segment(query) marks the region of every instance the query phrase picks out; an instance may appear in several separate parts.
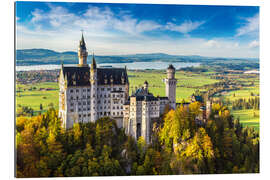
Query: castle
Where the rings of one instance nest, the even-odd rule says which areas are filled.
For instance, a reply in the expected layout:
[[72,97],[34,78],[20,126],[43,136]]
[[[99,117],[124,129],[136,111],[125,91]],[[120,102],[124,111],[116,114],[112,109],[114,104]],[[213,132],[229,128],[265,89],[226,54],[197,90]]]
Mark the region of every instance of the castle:
[[59,116],[62,120],[62,124],[65,129],[69,129],[73,127],[73,124],[79,122],[83,123],[90,122],[94,122],[100,118],[107,116],[115,119],[118,127],[125,129],[126,134],[132,135],[136,139],[142,136],[148,144],[151,140],[151,133],[153,121],[159,118],[164,111],[166,106],[175,109],[176,105],[176,89],[177,79],[175,79],[175,68],[171,64],[167,69],[167,77],[162,81],[165,83],[166,93],[166,97],[156,97],[148,91],[148,81],[145,81],[143,87],[139,88],[129,96],[129,84],[127,70],[126,68],[98,67],[93,53],[91,67],[87,63],[88,54],[84,40],[83,33],[79,44],[78,53],[79,64],[73,67],[65,66],[62,64],[59,77]]

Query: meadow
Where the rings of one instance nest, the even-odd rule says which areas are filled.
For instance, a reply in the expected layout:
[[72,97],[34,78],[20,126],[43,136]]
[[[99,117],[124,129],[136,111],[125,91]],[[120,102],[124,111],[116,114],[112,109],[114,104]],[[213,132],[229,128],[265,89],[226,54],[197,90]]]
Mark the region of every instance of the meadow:
[[[244,83],[249,83],[252,81],[254,82],[254,86],[248,87],[243,87],[243,88],[239,90],[231,91],[224,95],[225,100],[230,99],[228,100],[233,101],[241,98],[250,99],[248,98],[253,98],[255,97],[250,95],[253,93],[255,95],[259,95],[260,93],[259,81],[258,76],[257,78],[247,79],[238,79],[240,80],[246,82]],[[260,111],[258,110],[249,109],[237,110],[233,110],[231,109],[231,111],[235,118],[238,118],[239,116],[240,121],[243,125],[244,126],[248,126],[253,127],[257,130],[259,130],[260,118]],[[229,108],[231,108],[232,107],[230,105]],[[255,117],[254,115],[255,113]]]
[[[36,113],[40,111],[40,103],[43,107],[43,112],[49,108],[49,104],[52,103],[57,110],[58,108],[58,84],[55,82],[44,82],[42,83],[30,84],[26,85],[20,84],[16,84],[16,110],[20,106],[29,106],[34,109]],[[177,98],[177,102],[181,102],[182,100],[189,101],[192,94],[197,90],[205,90],[201,88],[204,85],[217,83],[219,80],[211,79],[209,73],[191,73],[180,71],[176,71],[176,77],[178,81],[177,86],[176,94]],[[138,71],[128,71],[130,87],[130,95],[134,91],[136,87],[141,87],[146,79],[149,84],[149,91],[156,96],[165,96],[165,85],[162,79],[166,78],[166,72],[159,70],[143,70]],[[247,99],[251,97],[251,92],[258,96],[259,92],[259,81],[258,77],[256,78],[248,79],[242,78],[238,80],[246,84],[252,81],[254,82],[254,86],[250,87],[244,87],[239,90],[227,92],[224,96],[225,101],[227,98],[231,101],[241,98],[245,98]],[[242,110],[232,111],[232,113],[236,118],[239,117],[244,126],[252,126],[259,131],[259,111],[255,112],[256,116],[254,118],[254,112],[251,108],[251,110]],[[51,88],[51,90],[40,90],[40,88]]]

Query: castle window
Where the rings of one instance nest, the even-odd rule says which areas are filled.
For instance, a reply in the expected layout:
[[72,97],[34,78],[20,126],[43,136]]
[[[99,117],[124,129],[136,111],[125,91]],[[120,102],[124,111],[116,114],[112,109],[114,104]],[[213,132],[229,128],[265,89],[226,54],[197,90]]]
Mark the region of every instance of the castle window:
[[83,96],[84,100],[86,97],[84,94]]
[[110,100],[107,102],[110,103]]
[[113,88],[114,91],[116,91],[116,88]]
[[111,97],[109,93],[108,96],[109,97]]
[[91,96],[87,96],[88,100],[90,97]]
[[102,97],[102,94],[99,96]]
[[88,91],[86,92],[90,92],[90,88],[86,90]]
[[108,112],[108,115],[110,115],[110,112]]
[[121,91],[122,89],[120,86],[119,90]]
[[83,105],[86,105],[86,102],[84,100]]
[[104,100],[104,103],[106,103],[106,100]]
[[86,92],[86,89],[83,89],[83,92]]
[[70,99],[73,100],[73,96],[71,96]]
[[86,111],[86,108],[84,108],[83,111]]
[[89,111],[90,109],[88,106],[87,110]]
[[99,90],[99,88],[96,89]]
[[90,114],[88,114],[88,117],[90,117]]
[[70,112],[74,112],[74,110],[72,109],[70,109]]
[[79,92],[79,89],[76,89],[76,92]]
[[104,91],[104,88],[101,88],[101,91]]
[[106,94],[104,96],[106,99]]
[[117,115],[119,115],[119,112],[117,112]]
[[113,99],[115,96],[115,94],[113,94]]
[[90,105],[90,101],[87,101],[87,105]]
[[81,102],[78,102],[78,105],[81,105]]
[[123,95],[123,94],[121,94],[120,96],[122,99]]
[[97,103],[100,104],[100,100],[99,99]]
[[76,99],[78,100],[79,98],[77,95]]
[[115,112],[113,112],[113,115],[115,115]]
[[71,88],[70,93],[73,93],[73,89],[72,90]]
[[81,110],[79,107],[78,109],[79,113]]
[[112,90],[110,89],[112,88],[107,88],[108,91]]
[[79,115],[79,119],[81,116],[82,115]]
[[123,115],[123,112],[121,110],[121,115]]
[[84,114],[83,117],[86,117],[86,114]]

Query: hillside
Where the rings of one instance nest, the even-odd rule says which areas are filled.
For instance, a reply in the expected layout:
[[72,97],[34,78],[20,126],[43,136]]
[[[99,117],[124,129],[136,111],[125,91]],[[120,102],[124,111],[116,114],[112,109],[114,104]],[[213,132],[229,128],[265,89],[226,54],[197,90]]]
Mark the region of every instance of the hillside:
[[[137,54],[125,55],[99,56],[95,56],[97,63],[120,63],[143,62],[152,62],[156,61],[175,62],[189,62],[210,63],[214,63],[217,61],[222,63],[225,61],[231,60],[231,58],[205,57],[201,56],[194,55],[188,56],[175,55],[171,55],[163,53],[151,53],[147,54]],[[61,64],[61,62],[68,64],[73,64],[77,63],[77,52],[70,51],[62,52],[57,52],[52,50],[46,49],[20,49],[16,51],[16,65],[31,65],[54,64]],[[235,58],[232,60],[239,63],[244,62],[252,62],[258,63],[258,59],[243,59]],[[88,63],[91,63],[92,55],[89,55],[88,59]]]

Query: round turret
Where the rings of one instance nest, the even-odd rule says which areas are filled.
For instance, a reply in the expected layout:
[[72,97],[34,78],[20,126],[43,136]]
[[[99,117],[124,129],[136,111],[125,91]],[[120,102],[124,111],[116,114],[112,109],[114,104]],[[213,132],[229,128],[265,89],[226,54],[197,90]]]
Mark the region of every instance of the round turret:
[[148,82],[146,80],[144,83],[144,88],[147,92],[148,88]]
[[82,33],[82,37],[79,44],[78,50],[79,66],[87,66],[87,59],[88,53],[86,49],[86,46],[83,35]]
[[175,77],[175,69],[173,65],[171,63],[167,69],[167,78],[170,79],[174,79]]

